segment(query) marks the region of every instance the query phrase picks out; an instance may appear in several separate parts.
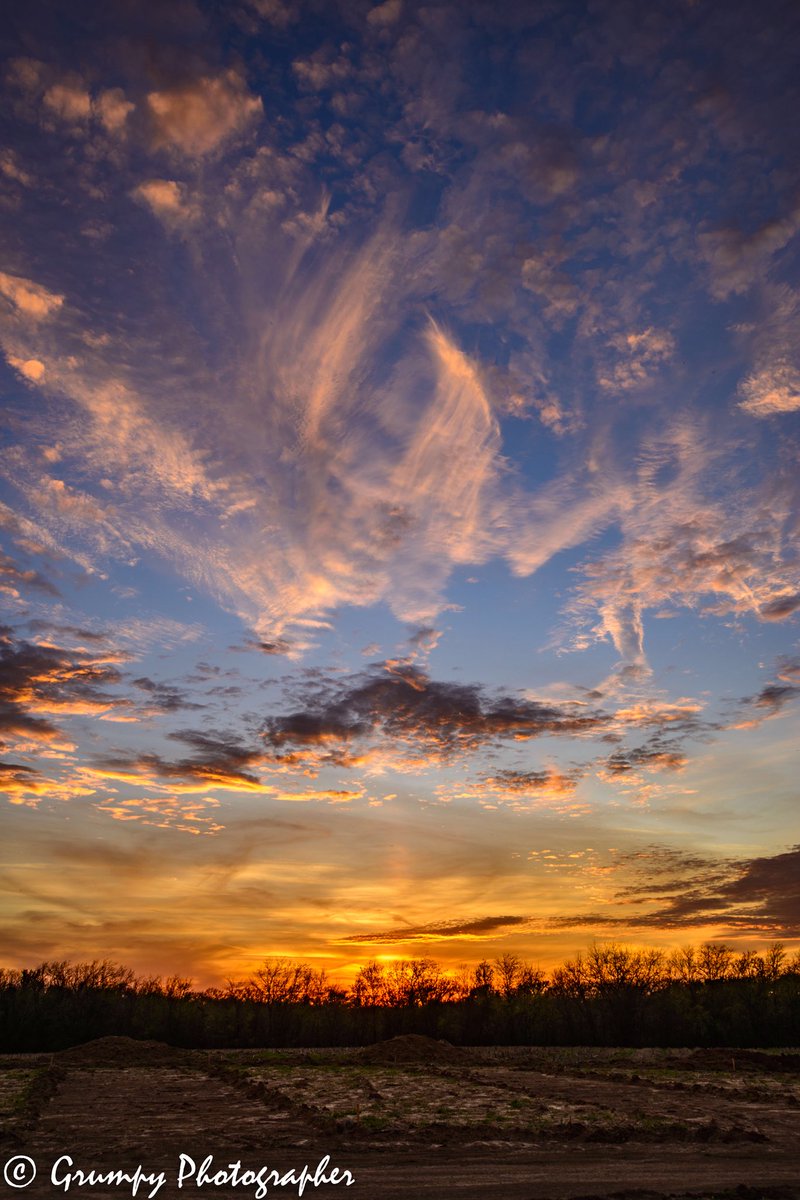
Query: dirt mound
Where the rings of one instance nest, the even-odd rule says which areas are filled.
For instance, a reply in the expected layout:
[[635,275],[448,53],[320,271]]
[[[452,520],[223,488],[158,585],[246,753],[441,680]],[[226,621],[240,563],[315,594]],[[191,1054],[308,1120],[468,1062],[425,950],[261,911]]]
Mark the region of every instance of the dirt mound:
[[796,1052],[784,1051],[773,1053],[755,1050],[729,1048],[721,1049],[695,1049],[684,1062],[691,1069],[728,1072],[797,1073],[800,1069],[800,1055]]
[[373,1065],[388,1065],[399,1064],[426,1065],[430,1064],[441,1065],[462,1063],[469,1057],[464,1051],[443,1040],[438,1040],[422,1035],[411,1034],[397,1036],[363,1048],[354,1057],[356,1061]]
[[190,1057],[187,1051],[154,1040],[139,1040],[123,1036],[106,1036],[66,1049],[58,1054],[58,1062],[68,1066],[83,1067],[95,1066],[110,1067],[141,1066],[172,1066],[186,1064]]

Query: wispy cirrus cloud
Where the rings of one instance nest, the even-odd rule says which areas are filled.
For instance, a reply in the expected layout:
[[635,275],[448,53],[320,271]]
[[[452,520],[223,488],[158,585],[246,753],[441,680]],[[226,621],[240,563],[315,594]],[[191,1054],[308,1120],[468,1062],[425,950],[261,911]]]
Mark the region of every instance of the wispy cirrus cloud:
[[213,790],[230,790],[240,792],[268,793],[274,789],[264,783],[250,767],[258,764],[261,758],[257,751],[245,749],[236,743],[204,739],[204,745],[196,757],[170,760],[159,755],[143,753],[132,756],[110,756],[96,760],[92,768],[98,778],[141,785],[179,794],[209,792]]
[[664,897],[668,902],[650,914],[640,918],[641,923],[656,926],[687,927],[715,922],[736,930],[797,936],[800,925],[800,887],[798,883],[798,864],[800,860],[800,850],[795,847],[785,852],[728,864],[718,873],[712,872],[708,880],[685,880],[677,895]]
[[32,588],[56,598],[60,594],[53,582],[48,579],[40,572],[32,568],[25,568],[16,562],[8,555],[0,551],[0,590],[15,598],[20,598],[20,588],[25,589]]
[[494,939],[503,934],[524,927],[531,919],[524,916],[510,915],[506,916],[488,916],[463,920],[453,919],[422,925],[410,925],[369,933],[356,933],[337,939],[342,944],[391,945],[421,942],[442,942],[453,939],[462,940]]
[[[779,620],[791,615],[798,582],[791,535],[782,513],[766,495],[749,510],[728,496],[725,502],[708,489],[708,471],[720,451],[689,426],[646,448],[638,464],[636,484],[631,487],[619,518],[621,545],[584,564],[573,607],[575,614],[597,614],[600,620],[577,641],[580,646],[597,637],[611,640],[623,664],[640,672],[646,669],[644,612],[668,605],[721,616],[749,614],[761,620]],[[787,485],[784,501],[790,507],[797,503],[792,484]]]
[[[83,314],[66,311],[57,331],[8,335],[8,352],[19,364],[42,363],[41,386],[73,400],[76,420],[64,441],[67,460],[80,463],[96,503],[111,463],[124,483],[104,538],[86,518],[82,531],[101,554],[157,553],[248,621],[267,643],[308,647],[315,626],[340,605],[388,602],[401,620],[430,622],[446,603],[447,584],[458,565],[503,557],[523,576],[606,529],[622,529],[624,548],[588,564],[580,596],[596,621],[587,636],[610,640],[633,671],[645,669],[644,613],[665,601],[709,609],[705,596],[717,594],[717,607],[778,620],[797,588],[785,556],[775,556],[776,529],[748,529],[746,518],[708,492],[706,464],[716,457],[688,423],[641,447],[632,462],[619,452],[601,467],[599,447],[588,477],[572,467],[542,487],[520,487],[505,471],[494,375],[441,324],[408,326],[448,236],[445,230],[404,242],[402,212],[388,210],[370,222],[371,236],[355,240],[345,212],[331,213],[303,157],[273,148],[238,165],[223,189],[212,172],[200,193],[178,177],[139,180],[126,192],[191,241],[193,255],[214,263],[245,301],[238,329],[224,316],[219,327],[234,365],[224,382],[193,361],[189,320],[158,308],[156,337],[167,365],[155,390],[141,362],[146,338],[91,330],[91,355],[75,345]],[[241,72],[193,78],[150,95],[159,146],[203,158],[257,114]],[[653,324],[633,323],[611,335],[596,368],[620,396],[644,384],[675,356],[675,336]],[[574,153],[544,140],[536,154],[552,166],[551,203],[581,183]],[[487,156],[473,182],[483,196],[493,177],[491,141],[481,123],[459,122],[458,133]],[[569,426],[562,404],[531,398],[552,428]],[[31,510],[43,513],[58,478],[26,489]],[[513,159],[520,133],[500,122],[506,157]],[[223,385],[234,422],[219,424],[216,394]],[[265,229],[270,231],[270,279],[259,278]],[[206,142],[195,138],[210,104],[216,115]],[[556,298],[563,285],[544,273],[536,286]],[[54,312],[30,280],[26,303]],[[200,199],[211,219],[188,231],[200,218]],[[217,231],[235,242],[234,257]]]
[[[191,730],[168,733],[169,739],[189,745],[194,752],[192,757],[169,759],[157,754],[113,755],[96,758],[86,770],[87,776],[99,782],[112,781],[167,795],[179,796],[212,794],[218,791],[263,796],[280,802],[346,804],[362,798],[366,792],[365,786],[299,787],[288,784],[283,780],[273,781],[275,776],[273,756],[258,747],[248,746],[232,736],[214,735]],[[137,809],[138,801],[131,800],[120,808],[121,813]],[[167,712],[172,707],[167,697]]]
[[743,382],[740,389],[744,396],[739,406],[746,412],[757,417],[771,416],[797,411],[800,407],[800,366],[784,360],[780,360],[748,376]]
[[771,683],[764,686],[757,695],[746,699],[743,704],[748,707],[756,714],[754,718],[756,722],[762,719],[781,715],[784,709],[800,696],[800,686],[792,683],[785,682],[781,683]]
[[501,807],[515,813],[545,813],[563,817],[585,816],[592,812],[592,804],[577,794],[580,782],[587,772],[585,767],[560,768],[550,765],[541,769],[502,768],[493,774],[472,777],[454,784],[439,784],[435,790],[436,797],[443,803],[468,800],[484,811],[496,810]]
[[166,829],[173,829],[195,835],[212,836],[221,832],[225,827],[215,818],[219,802],[216,798],[207,796],[190,799],[180,796],[151,796],[126,798],[111,795],[98,804],[98,810],[121,822],[135,822],[144,826]]
[[614,907],[606,910],[567,914],[551,919],[554,926],[599,927],[611,930],[623,925],[636,930],[669,930],[687,932],[712,926],[725,930],[725,936],[796,937],[800,928],[800,892],[797,873],[800,851],[795,847],[781,853],[743,859],[690,855],[661,845],[615,856],[603,870],[613,888]]
[[[112,506],[18,463],[15,478],[40,520],[53,508],[102,554],[138,546],[167,554],[192,577],[217,593],[275,644],[293,624],[295,640],[338,603],[370,604],[386,597],[402,620],[425,621],[441,609],[446,581],[456,564],[484,559],[491,551],[493,494],[500,465],[497,426],[478,370],[439,326],[430,325],[406,364],[388,385],[394,401],[374,410],[373,421],[360,430],[354,422],[376,345],[390,330],[384,292],[397,270],[384,240],[371,243],[336,276],[308,280],[295,296],[280,327],[260,336],[253,352],[273,380],[269,422],[273,436],[266,442],[262,431],[244,443],[217,429],[213,447],[186,435],[186,405],[197,409],[197,393],[174,396],[170,421],[152,396],[108,374],[104,364],[114,347],[95,345],[91,357],[47,352],[47,386],[73,397],[79,420],[64,432],[63,456],[98,466],[93,485],[102,489],[112,464],[123,481]],[[187,509],[206,526],[213,515],[225,533],[199,557],[197,540],[182,534]],[[250,422],[258,402],[244,363],[237,404],[240,421]],[[90,505],[104,509],[105,530],[87,513]],[[87,509],[81,521],[76,508],[80,494]],[[256,528],[263,530],[263,545],[252,537]],[[200,385],[212,405],[208,380]]]

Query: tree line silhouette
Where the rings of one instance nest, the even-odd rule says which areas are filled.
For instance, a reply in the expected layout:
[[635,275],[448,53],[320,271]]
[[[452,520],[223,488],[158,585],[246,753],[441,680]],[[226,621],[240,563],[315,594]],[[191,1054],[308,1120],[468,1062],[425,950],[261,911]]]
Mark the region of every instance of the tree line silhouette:
[[53,1051],[104,1035],[125,1035],[199,1048],[361,1045],[400,1034],[416,1033],[464,1044],[770,1047],[800,1044],[800,950],[791,959],[779,941],[762,952],[736,951],[725,943],[708,942],[671,951],[632,948],[616,943],[594,945],[554,969],[550,976],[511,953],[451,973],[430,957],[362,965],[350,987],[343,987],[309,963],[285,958],[268,958],[245,980],[228,980],[224,987],[195,990],[191,978],[142,976],[109,960],[86,962],[48,961],[27,970],[0,969],[0,1052]]

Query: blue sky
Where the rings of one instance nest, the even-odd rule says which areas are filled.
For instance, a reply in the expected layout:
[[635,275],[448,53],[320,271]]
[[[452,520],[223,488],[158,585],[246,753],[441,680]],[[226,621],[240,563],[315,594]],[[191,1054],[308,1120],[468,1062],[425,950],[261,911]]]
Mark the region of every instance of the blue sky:
[[797,9],[792,4],[446,3],[175,2],[164,6],[20,4],[2,35],[0,339],[3,410],[0,491],[5,940],[13,960],[108,955],[148,970],[178,970],[209,983],[247,970],[266,954],[302,955],[344,977],[369,956],[431,955],[453,966],[509,950],[547,964],[596,937],[669,945],[712,937],[749,944],[799,940],[796,717],[800,693],[797,433],[800,408],[798,245]]

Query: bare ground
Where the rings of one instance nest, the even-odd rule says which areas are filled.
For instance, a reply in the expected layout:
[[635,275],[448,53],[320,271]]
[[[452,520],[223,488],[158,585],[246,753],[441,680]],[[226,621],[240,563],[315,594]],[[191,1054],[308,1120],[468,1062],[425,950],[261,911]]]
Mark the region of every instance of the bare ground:
[[[187,1052],[127,1039],[104,1039],[59,1055],[0,1058],[0,1167],[17,1153],[33,1158],[39,1174],[24,1196],[131,1196],[131,1184],[57,1187],[49,1180],[52,1163],[66,1153],[81,1170],[166,1172],[157,1196],[253,1197],[256,1185],[176,1183],[179,1155],[188,1155],[198,1164],[213,1155],[212,1173],[238,1161],[244,1169],[314,1170],[322,1158],[355,1176],[353,1186],[307,1185],[304,1196],[346,1196],[355,1200],[409,1200],[452,1197],[456,1200],[665,1200],[692,1196],[699,1200],[800,1200],[800,1056],[738,1051],[621,1051],[529,1049],[464,1050],[423,1039],[399,1039],[360,1051]],[[298,1196],[298,1186],[268,1186],[267,1197]],[[21,1195],[0,1179],[0,1196]],[[137,1196],[147,1196],[152,1184],[141,1184]]]

